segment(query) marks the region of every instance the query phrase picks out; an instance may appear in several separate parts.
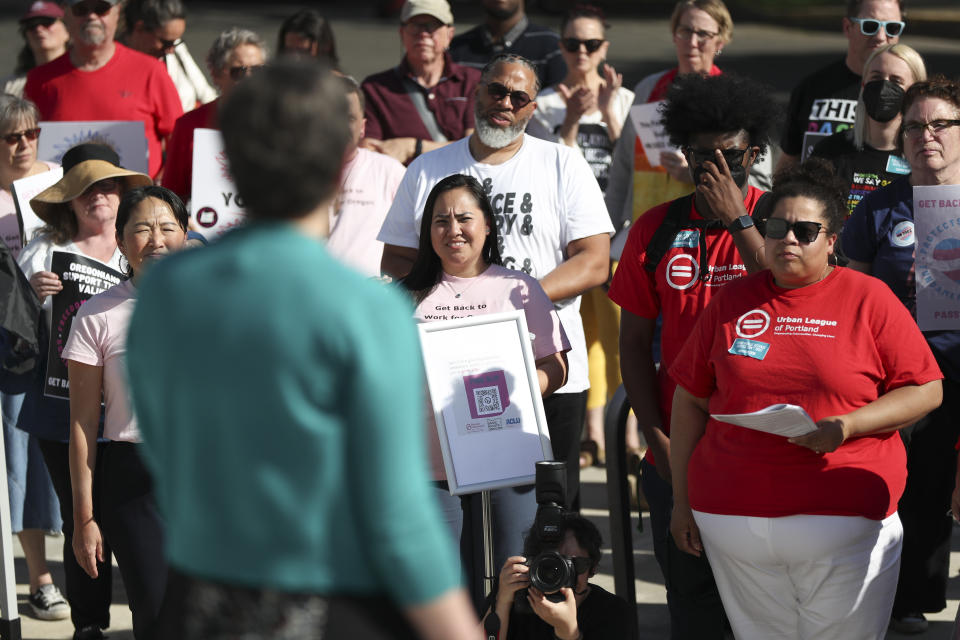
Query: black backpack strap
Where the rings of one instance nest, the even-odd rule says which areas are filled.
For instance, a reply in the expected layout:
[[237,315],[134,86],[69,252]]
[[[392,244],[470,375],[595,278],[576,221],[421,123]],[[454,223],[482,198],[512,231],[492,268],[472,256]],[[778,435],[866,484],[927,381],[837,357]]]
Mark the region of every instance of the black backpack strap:
[[645,269],[651,272],[655,272],[659,263],[670,248],[679,232],[685,227],[689,225],[693,194],[673,200],[670,204],[666,215],[663,221],[656,231],[647,247],[644,265]]

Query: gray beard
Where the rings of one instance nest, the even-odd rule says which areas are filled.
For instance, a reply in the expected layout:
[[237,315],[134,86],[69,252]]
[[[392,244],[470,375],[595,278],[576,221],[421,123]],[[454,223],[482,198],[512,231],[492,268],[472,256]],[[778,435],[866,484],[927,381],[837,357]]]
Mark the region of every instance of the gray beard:
[[96,24],[89,24],[84,26],[79,39],[89,45],[98,46],[102,44],[106,41],[106,32],[102,25]]
[[501,149],[513,142],[524,133],[527,121],[518,121],[506,128],[500,128],[492,125],[484,118],[475,113],[475,131],[481,143],[488,147],[495,149]]

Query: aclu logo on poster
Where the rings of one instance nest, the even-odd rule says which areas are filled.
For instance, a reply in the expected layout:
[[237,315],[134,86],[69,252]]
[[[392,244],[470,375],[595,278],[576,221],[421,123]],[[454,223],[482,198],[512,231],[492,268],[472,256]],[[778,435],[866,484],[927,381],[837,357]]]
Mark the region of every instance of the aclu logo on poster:
[[917,307],[917,321],[922,330],[960,329],[960,185],[914,186],[914,210],[916,243],[915,256]]

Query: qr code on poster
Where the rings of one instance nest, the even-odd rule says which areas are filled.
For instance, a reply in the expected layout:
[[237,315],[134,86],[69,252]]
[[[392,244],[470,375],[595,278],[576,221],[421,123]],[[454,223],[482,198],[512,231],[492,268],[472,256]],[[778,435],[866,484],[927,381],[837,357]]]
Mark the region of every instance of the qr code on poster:
[[477,414],[481,416],[501,413],[503,412],[499,389],[495,386],[483,387],[473,389],[474,399]]

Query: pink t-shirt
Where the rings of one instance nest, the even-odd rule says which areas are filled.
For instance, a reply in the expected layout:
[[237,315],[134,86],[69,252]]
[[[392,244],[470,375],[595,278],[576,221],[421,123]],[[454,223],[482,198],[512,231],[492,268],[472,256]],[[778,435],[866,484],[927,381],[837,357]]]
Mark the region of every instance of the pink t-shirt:
[[369,277],[379,277],[383,243],[376,239],[405,171],[403,165],[389,156],[364,149],[358,149],[357,155],[344,166],[338,207],[330,216],[330,230],[327,246],[332,254]]
[[[571,347],[552,303],[536,279],[521,272],[492,264],[485,272],[473,278],[460,278],[443,273],[441,282],[415,309],[414,317],[422,322],[460,318],[523,309],[531,337],[533,356],[537,360],[555,353],[568,352]],[[438,481],[446,479],[433,410],[428,398],[428,437],[433,478]]]
[[127,330],[135,305],[136,289],[128,279],[91,298],[82,306],[73,320],[69,337],[62,354],[63,359],[103,368],[103,392],[106,409],[104,431],[104,437],[112,441],[141,442],[130,404],[125,362]]

